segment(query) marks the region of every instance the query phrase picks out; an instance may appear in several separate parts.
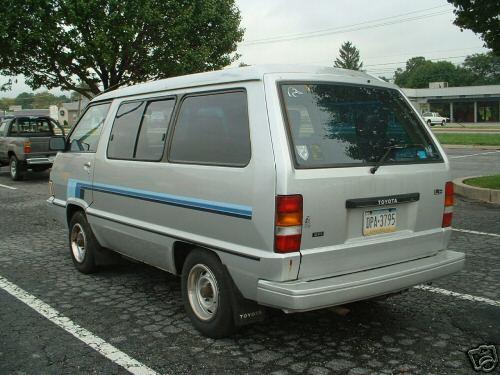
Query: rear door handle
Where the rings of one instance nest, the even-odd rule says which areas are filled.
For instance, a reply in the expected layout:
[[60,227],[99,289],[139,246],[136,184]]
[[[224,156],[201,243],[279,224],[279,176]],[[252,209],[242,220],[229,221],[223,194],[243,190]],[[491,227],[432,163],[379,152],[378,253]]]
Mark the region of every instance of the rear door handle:
[[91,163],[90,162],[86,162],[84,165],[85,170],[86,169],[89,169],[91,167]]

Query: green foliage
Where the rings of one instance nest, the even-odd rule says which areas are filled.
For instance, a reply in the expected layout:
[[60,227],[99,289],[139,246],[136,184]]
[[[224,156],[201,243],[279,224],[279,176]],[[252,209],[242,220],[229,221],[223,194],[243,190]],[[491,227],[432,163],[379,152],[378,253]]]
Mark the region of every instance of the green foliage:
[[500,134],[492,134],[470,133],[435,133],[435,134],[439,141],[443,144],[472,145],[500,146]]
[[334,62],[335,67],[353,70],[360,70],[364,64],[360,60],[360,51],[349,41],[346,42],[344,42],[339,50],[339,56]]
[[450,86],[462,86],[481,85],[500,84],[499,58],[491,53],[486,54],[476,54],[467,57],[462,67],[447,61],[441,61],[435,62],[427,60],[423,57],[413,57],[407,61],[405,69],[398,68],[395,73],[395,83],[401,87],[410,88],[427,88],[430,82],[448,82]]
[[28,93],[24,92],[20,94],[15,98],[0,98],[0,110],[8,111],[10,106],[15,105],[20,105],[24,109],[47,109],[51,105],[58,105],[58,104],[71,101],[72,100],[64,95],[57,96],[47,91],[35,93]]
[[464,180],[464,183],[470,185],[485,188],[500,190],[500,175],[493,175],[491,176],[486,176],[469,179]]
[[493,53],[498,56],[500,55],[500,23],[499,16],[500,4],[498,0],[449,0],[447,1],[455,6],[454,12],[456,16],[454,23],[461,28],[469,29],[481,35],[487,47],[493,50]]
[[232,0],[4,0],[0,9],[0,43],[2,50],[0,57],[0,74],[14,76],[22,73],[32,88],[44,86],[49,88],[59,87],[89,96],[127,84],[197,72],[219,69],[231,63],[236,57],[233,53],[244,32],[240,27],[240,15]]

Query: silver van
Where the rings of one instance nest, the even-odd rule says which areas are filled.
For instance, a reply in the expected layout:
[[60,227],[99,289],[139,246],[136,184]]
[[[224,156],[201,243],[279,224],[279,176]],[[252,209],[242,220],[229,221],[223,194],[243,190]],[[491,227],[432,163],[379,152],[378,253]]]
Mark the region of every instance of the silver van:
[[401,91],[395,86],[364,73],[330,68],[294,66],[253,66],[172,78],[119,89],[94,97],[68,136],[51,138],[51,149],[58,151],[51,173],[49,204],[55,216],[69,228],[69,250],[77,270],[88,274],[115,252],[181,276],[183,300],[187,314],[199,331],[211,337],[227,336],[242,324],[261,320],[266,306],[290,312],[307,311],[392,294],[460,270],[464,264],[464,254],[446,250],[451,233],[453,197],[449,163],[440,145]]

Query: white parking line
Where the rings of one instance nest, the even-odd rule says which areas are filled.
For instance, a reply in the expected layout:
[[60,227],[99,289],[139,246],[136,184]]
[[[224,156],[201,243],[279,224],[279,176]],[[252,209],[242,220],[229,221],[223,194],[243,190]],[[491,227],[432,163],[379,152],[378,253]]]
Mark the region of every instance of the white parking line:
[[496,150],[498,151],[493,151],[481,153],[472,154],[456,156],[450,156],[449,159],[454,159],[470,157],[475,156],[491,154],[498,153],[500,152],[500,150]]
[[112,345],[80,326],[61,314],[50,306],[6,279],[0,276],[0,288],[27,305],[52,322],[77,338],[110,360],[133,374],[142,375],[157,375],[156,372],[145,365],[132,358]]
[[17,190],[17,188],[1,184],[0,183],[0,187],[1,187],[13,190]]
[[435,287],[424,285],[418,285],[413,287],[416,289],[423,290],[444,295],[451,296],[459,299],[477,302],[485,303],[496,307],[500,307],[500,301],[497,301],[482,297],[473,296],[473,295],[459,293]]
[[495,237],[500,237],[500,234],[490,233],[464,229],[452,228],[453,231],[461,232],[466,233],[474,234],[479,235],[483,235]]

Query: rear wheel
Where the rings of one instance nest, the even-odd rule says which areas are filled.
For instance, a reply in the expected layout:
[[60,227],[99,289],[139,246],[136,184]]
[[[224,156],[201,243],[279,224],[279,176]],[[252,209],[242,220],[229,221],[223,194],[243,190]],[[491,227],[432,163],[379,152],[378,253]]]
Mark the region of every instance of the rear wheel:
[[16,181],[21,180],[24,176],[25,171],[24,167],[20,161],[19,163],[19,161],[15,155],[12,155],[10,158],[9,167],[11,178]]
[[187,314],[195,328],[205,335],[212,338],[218,338],[225,337],[231,334],[235,331],[235,326],[233,318],[233,311],[229,275],[216,255],[208,251],[201,249],[195,249],[189,253],[184,264],[182,272],[182,294],[184,306]]
[[71,218],[69,226],[69,243],[70,253],[74,264],[78,271],[87,274],[95,272],[97,269],[95,260],[96,254],[100,249],[100,246],[92,231],[84,213],[81,211],[77,211]]

